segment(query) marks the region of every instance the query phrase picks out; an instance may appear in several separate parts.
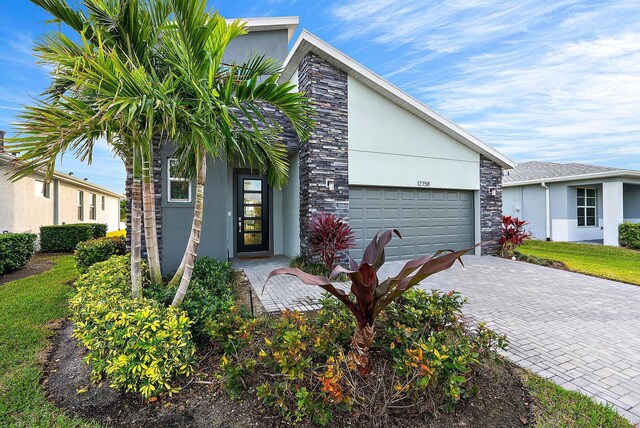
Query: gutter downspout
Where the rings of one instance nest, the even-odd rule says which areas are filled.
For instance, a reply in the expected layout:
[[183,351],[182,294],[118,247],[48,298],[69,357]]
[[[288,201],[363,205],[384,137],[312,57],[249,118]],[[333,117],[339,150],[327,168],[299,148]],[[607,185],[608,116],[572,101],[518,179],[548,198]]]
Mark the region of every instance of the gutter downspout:
[[545,209],[546,231],[546,241],[551,241],[551,227],[550,220],[550,191],[548,186],[542,181],[541,185],[545,190]]

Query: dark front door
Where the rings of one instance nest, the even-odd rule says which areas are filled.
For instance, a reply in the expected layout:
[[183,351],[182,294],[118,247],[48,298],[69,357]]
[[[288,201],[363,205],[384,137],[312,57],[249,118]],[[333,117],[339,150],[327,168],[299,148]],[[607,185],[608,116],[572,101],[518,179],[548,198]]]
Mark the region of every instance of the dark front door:
[[269,222],[268,189],[267,183],[265,177],[249,174],[237,174],[237,233],[238,253],[244,252],[269,251]]

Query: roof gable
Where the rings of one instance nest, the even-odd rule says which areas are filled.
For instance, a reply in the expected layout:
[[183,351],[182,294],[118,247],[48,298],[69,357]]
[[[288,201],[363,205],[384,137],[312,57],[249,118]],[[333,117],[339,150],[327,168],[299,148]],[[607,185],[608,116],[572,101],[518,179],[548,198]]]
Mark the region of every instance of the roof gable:
[[290,80],[297,69],[298,65],[309,51],[321,57],[334,66],[388,99],[465,145],[495,162],[502,167],[507,169],[515,167],[515,163],[504,155],[481,141],[475,137],[392,84],[330,45],[304,29],[293,47],[284,63],[284,69],[280,80]]

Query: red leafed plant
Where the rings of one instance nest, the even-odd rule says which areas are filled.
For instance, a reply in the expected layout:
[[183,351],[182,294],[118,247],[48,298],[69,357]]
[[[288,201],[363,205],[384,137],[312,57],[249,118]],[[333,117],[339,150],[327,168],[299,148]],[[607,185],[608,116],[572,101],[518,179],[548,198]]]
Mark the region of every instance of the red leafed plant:
[[[320,287],[341,301],[352,313],[357,321],[357,327],[352,338],[349,357],[362,373],[367,373],[369,364],[369,351],[375,336],[374,322],[377,316],[394,300],[421,281],[434,274],[449,269],[458,259],[462,263],[461,256],[472,249],[467,249],[459,251],[441,250],[434,254],[408,261],[396,276],[380,281],[376,274],[385,261],[385,246],[391,241],[393,234],[401,238],[399,231],[394,229],[376,235],[365,250],[360,265],[348,255],[350,270],[338,265],[328,277],[311,275],[297,268],[283,268],[272,271],[266,281],[276,275],[286,274],[296,276],[306,284]],[[328,278],[334,278],[340,274],[346,274],[351,281],[350,294],[335,287]]]
[[501,246],[501,256],[505,258],[512,258],[514,255],[517,247],[523,244],[524,240],[530,238],[530,233],[524,230],[524,227],[527,223],[523,220],[518,219],[517,217],[507,216],[502,216],[502,235],[499,242]]
[[352,230],[347,223],[340,218],[332,214],[326,214],[322,211],[319,215],[311,217],[311,221],[309,225],[310,235],[310,242],[309,249],[312,255],[319,255],[329,271],[334,269],[340,253],[354,247],[354,238]]

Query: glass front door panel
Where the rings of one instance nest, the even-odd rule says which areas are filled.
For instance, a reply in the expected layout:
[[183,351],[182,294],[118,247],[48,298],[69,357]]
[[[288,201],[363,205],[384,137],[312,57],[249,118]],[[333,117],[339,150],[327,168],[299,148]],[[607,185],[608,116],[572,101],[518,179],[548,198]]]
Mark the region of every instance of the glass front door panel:
[[269,224],[267,216],[268,215],[267,198],[267,186],[264,177],[240,174],[238,176],[238,210],[239,214],[238,223],[238,252],[263,251],[268,250],[268,230],[263,229]]

